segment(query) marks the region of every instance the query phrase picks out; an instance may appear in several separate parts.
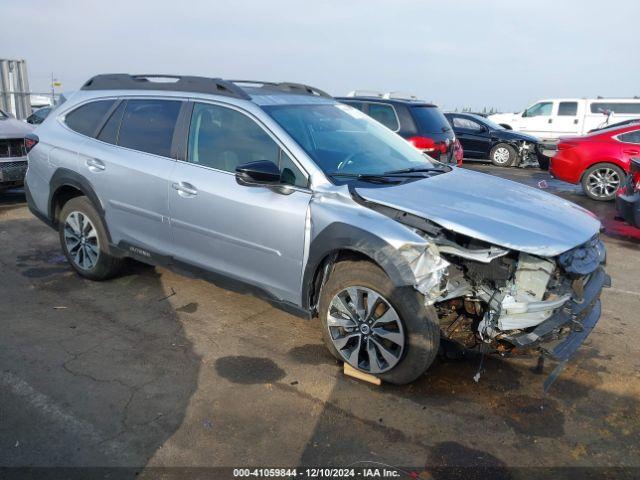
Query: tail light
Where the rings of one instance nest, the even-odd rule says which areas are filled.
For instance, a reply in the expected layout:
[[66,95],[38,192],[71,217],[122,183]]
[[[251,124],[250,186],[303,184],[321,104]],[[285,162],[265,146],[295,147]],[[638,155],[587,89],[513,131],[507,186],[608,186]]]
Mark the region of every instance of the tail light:
[[437,142],[431,138],[419,136],[409,137],[408,141],[416,148],[424,152],[429,153],[438,152],[436,153],[446,154],[448,150],[448,145],[444,142]]
[[464,155],[464,151],[462,146],[458,139],[456,138],[454,142],[454,155],[458,166],[461,166],[463,162]]
[[34,134],[27,134],[25,137],[24,142],[26,153],[29,153],[36,145],[39,141],[39,137]]
[[409,137],[408,141],[416,148],[423,151],[428,152],[432,152],[436,151],[436,143],[433,139],[426,137],[419,136]]

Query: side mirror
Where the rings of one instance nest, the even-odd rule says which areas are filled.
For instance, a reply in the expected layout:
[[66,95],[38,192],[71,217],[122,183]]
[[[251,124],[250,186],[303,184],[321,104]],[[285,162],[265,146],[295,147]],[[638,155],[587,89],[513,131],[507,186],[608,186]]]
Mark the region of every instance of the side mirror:
[[250,186],[271,186],[280,185],[281,181],[281,174],[277,165],[271,161],[265,160],[258,160],[260,161],[249,162],[241,165],[236,168],[236,179],[239,184]]

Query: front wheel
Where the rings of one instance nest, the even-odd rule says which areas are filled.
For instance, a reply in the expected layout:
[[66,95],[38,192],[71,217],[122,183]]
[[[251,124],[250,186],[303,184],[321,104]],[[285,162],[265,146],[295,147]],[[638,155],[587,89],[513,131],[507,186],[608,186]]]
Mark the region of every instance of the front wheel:
[[492,148],[490,152],[490,159],[493,164],[497,166],[506,167],[512,166],[515,162],[516,156],[516,152],[514,148],[509,145],[505,144],[498,144]]
[[322,288],[319,313],[322,324],[322,334],[327,347],[336,358],[365,373],[374,375],[389,383],[398,384],[409,383],[422,375],[435,359],[439,345],[439,327],[435,311],[430,307],[425,307],[422,296],[411,287],[395,287],[385,273],[373,263],[365,261],[345,261],[337,263],[327,282]]
[[592,199],[602,201],[609,201],[615,199],[615,195],[625,176],[623,170],[617,166],[612,164],[602,163],[593,166],[586,170],[582,178],[582,186],[586,195]]

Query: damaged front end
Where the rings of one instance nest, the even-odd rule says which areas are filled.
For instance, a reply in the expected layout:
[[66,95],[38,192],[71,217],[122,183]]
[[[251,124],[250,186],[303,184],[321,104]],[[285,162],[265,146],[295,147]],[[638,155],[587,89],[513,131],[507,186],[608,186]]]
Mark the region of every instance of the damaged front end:
[[[416,229],[428,242],[426,248],[406,247],[401,252],[413,270],[416,281],[414,287],[423,294],[427,305],[434,307],[437,313],[445,346],[457,352],[473,350],[506,354],[527,350],[535,350],[559,361],[560,365],[546,382],[546,389],[559,373],[567,360],[583,342],[598,321],[601,309],[599,297],[603,287],[610,286],[610,279],[602,267],[605,260],[604,246],[597,236],[586,243],[557,256],[549,258],[491,245],[437,228],[431,228],[430,232]],[[408,221],[406,215],[401,219],[415,228],[417,220]]]
[[515,142],[515,147],[517,148],[518,158],[517,166],[522,168],[533,167],[537,168],[541,166],[540,165],[538,160],[538,156],[537,145],[532,142],[524,140]]

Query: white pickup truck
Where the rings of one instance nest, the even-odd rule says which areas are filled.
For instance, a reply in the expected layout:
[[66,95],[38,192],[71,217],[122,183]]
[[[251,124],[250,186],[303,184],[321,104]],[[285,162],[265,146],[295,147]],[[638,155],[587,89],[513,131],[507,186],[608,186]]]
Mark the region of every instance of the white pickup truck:
[[556,139],[562,136],[586,134],[589,130],[626,120],[640,118],[640,98],[617,99],[609,98],[580,99],[570,98],[542,99],[519,113],[504,113],[491,115],[489,119],[509,129],[528,133],[544,139]]

